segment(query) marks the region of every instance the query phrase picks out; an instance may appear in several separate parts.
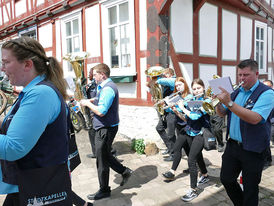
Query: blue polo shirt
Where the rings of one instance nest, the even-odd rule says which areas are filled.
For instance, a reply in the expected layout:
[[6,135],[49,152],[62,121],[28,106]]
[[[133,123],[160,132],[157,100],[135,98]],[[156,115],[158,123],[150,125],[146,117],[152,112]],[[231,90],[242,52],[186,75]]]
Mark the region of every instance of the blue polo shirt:
[[[274,107],[274,93],[272,89],[266,91],[261,94],[251,110],[252,111],[258,113],[263,118],[261,122],[264,123],[267,119],[271,111]],[[240,142],[242,142],[242,138],[240,128],[240,118],[232,112],[231,115],[230,128],[229,133],[231,138]],[[241,106],[244,106],[246,102],[252,93],[258,86],[259,84],[259,80],[248,90],[246,90],[242,87],[240,87],[240,91],[235,100],[235,103]]]
[[[13,161],[17,160],[25,156],[35,145],[44,131],[47,125],[55,121],[59,114],[61,110],[61,103],[55,91],[51,88],[45,85],[35,85],[41,82],[45,77],[43,76],[38,76],[32,80],[22,91],[24,95],[21,101],[20,106],[18,110],[14,116],[11,122],[6,135],[0,135],[0,159],[6,160]],[[12,185],[2,182],[2,172],[0,166],[0,194],[7,194],[11,193],[18,192],[18,188],[16,185]]]

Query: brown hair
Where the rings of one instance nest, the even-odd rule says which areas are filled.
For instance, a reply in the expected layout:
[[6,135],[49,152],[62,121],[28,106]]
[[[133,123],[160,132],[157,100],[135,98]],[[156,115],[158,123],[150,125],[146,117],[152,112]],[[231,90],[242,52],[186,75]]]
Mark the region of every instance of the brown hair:
[[164,71],[165,74],[171,74],[169,75],[174,76],[174,74],[175,74],[173,69],[171,68],[166,68]]
[[[184,78],[182,77],[177,77],[175,81],[175,83],[180,81],[180,82],[184,83],[184,90],[182,94],[182,97],[186,97],[190,92],[189,88]],[[178,91],[177,90],[175,86],[174,93]]]
[[40,75],[45,74],[46,78],[44,79],[51,81],[55,85],[62,95],[65,100],[67,98],[66,87],[66,83],[63,77],[63,70],[57,60],[53,57],[47,57],[44,49],[40,43],[34,39],[29,37],[21,37],[16,39],[10,40],[6,42],[2,45],[2,49],[12,50],[11,51],[20,63],[21,62],[30,58],[33,62],[35,70],[39,76]]
[[99,64],[93,67],[92,70],[94,71],[95,69],[97,73],[104,73],[108,79],[110,75],[110,68],[108,67],[109,66],[103,63],[100,64]]

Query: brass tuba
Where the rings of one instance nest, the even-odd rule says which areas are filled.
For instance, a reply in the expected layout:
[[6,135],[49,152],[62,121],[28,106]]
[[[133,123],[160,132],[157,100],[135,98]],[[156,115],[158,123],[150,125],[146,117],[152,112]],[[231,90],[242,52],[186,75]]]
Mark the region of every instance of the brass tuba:
[[[155,102],[158,102],[163,99],[163,97],[161,85],[157,84],[156,81],[158,76],[162,74],[165,70],[163,67],[159,66],[153,66],[149,68],[145,71],[145,74],[151,78],[151,80],[149,83],[150,90],[152,97]],[[164,114],[163,104],[158,104],[155,106],[157,111],[162,115]]]

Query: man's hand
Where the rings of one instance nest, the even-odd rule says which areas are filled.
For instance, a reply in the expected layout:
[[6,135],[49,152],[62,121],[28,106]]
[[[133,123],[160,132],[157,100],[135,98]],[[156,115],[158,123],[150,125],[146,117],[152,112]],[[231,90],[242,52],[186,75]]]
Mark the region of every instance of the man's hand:
[[230,93],[229,93],[224,89],[221,87],[218,88],[222,91],[221,93],[217,95],[217,97],[220,101],[222,103],[227,106],[228,102],[232,101],[231,100]]
[[80,101],[80,105],[83,106],[88,106],[90,102],[90,100],[88,99],[83,99]]

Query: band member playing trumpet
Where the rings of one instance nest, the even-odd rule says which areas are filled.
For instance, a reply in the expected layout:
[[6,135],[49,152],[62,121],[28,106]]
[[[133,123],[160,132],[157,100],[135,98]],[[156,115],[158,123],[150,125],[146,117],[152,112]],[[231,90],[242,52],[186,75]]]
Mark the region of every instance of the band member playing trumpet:
[[[169,154],[169,156],[163,160],[168,161],[173,161],[173,149],[176,138],[175,133],[176,119],[176,115],[172,112],[165,110],[163,115],[162,115],[158,113],[159,119],[159,121],[156,127],[156,129],[158,133],[164,142],[167,148],[168,149],[161,154]],[[175,85],[175,83],[174,70],[170,68],[166,68],[162,75],[162,78],[157,78],[159,79],[155,82],[163,87],[163,96],[164,98],[169,95],[171,95],[174,89]]]
[[[222,164],[220,177],[221,181],[224,186],[229,197],[234,205],[249,206],[258,206],[258,201],[259,185],[264,164],[264,160],[270,141],[270,115],[274,105],[274,93],[272,89],[262,83],[258,79],[259,74],[258,67],[258,63],[251,59],[241,61],[237,68],[238,80],[244,82],[241,87],[236,90],[231,94],[221,87],[221,93],[216,96],[222,104],[217,104],[216,111],[218,115],[223,116],[228,115],[227,128],[227,138],[229,136],[224,153],[222,157]],[[237,178],[242,170],[243,186],[243,191],[237,181]]]
[[[189,169],[190,175],[190,185],[191,187],[189,192],[180,199],[187,202],[190,201],[198,196],[197,185],[198,172],[196,163],[198,163],[200,169],[202,174],[198,181],[198,184],[203,184],[209,181],[206,166],[203,157],[202,152],[204,144],[202,133],[202,127],[209,127],[209,116],[201,107],[199,108],[196,107],[190,108],[188,104],[189,101],[178,101],[178,107],[172,107],[175,114],[184,121],[186,125],[179,131],[177,140],[174,148],[175,152],[175,157],[173,163],[172,168],[170,172],[176,170],[181,158],[181,150],[185,142],[187,142],[189,147],[188,162]],[[200,100],[205,101],[203,96],[204,92],[204,82],[200,79],[194,79],[191,85],[193,91],[193,95],[195,96],[193,100]],[[178,77],[175,84],[177,89],[179,86],[178,81],[185,83]],[[188,96],[184,99],[190,99],[190,96]]]

